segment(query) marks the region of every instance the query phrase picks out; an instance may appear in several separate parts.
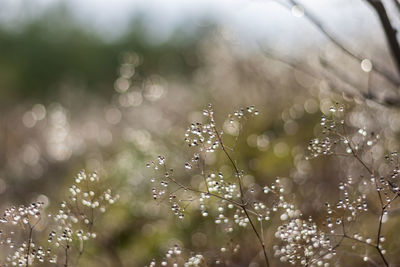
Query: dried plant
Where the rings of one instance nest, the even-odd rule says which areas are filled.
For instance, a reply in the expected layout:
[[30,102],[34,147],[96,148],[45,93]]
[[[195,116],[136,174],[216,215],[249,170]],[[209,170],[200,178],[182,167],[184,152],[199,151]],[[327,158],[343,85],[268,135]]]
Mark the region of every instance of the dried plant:
[[[95,221],[101,213],[105,212],[108,206],[112,204],[118,199],[118,195],[113,195],[110,189],[100,190],[101,184],[98,176],[95,172],[87,174],[85,171],[81,171],[75,178],[75,182],[69,189],[69,193],[68,200],[62,202],[60,207],[57,213],[53,215],[50,213],[46,216],[44,210],[45,206],[43,202],[33,202],[28,206],[12,207],[6,210],[0,221],[1,225],[1,239],[0,244],[4,250],[9,250],[8,255],[4,262],[1,266],[10,264],[13,266],[29,266],[41,263],[46,263],[55,264],[60,263],[64,266],[78,266],[79,259],[85,250],[85,243],[97,236],[94,230]],[[37,230],[37,226],[41,227]]]
[[[263,253],[265,263],[268,267],[270,260],[268,254],[263,232],[263,223],[269,221],[273,212],[282,211],[283,218],[295,218],[300,215],[299,211],[285,200],[279,178],[277,178],[275,183],[263,189],[264,195],[258,195],[251,186],[245,186],[243,182],[244,172],[239,168],[234,149],[228,147],[223,140],[224,131],[218,129],[215,121],[213,107],[210,105],[203,113],[206,123],[194,123],[189,126],[185,135],[185,142],[195,150],[190,161],[185,163],[184,167],[190,171],[197,171],[204,181],[197,187],[192,187],[178,180],[174,174],[174,170],[167,167],[167,162],[165,156],[158,156],[157,160],[146,165],[154,170],[154,177],[150,179],[154,186],[152,190],[154,199],[162,201],[167,198],[170,203],[173,213],[182,219],[189,205],[196,206],[205,218],[213,213],[215,225],[221,225],[226,232],[232,232],[237,228],[250,228],[256,238]],[[220,149],[233,170],[233,177],[227,177],[221,172],[206,169],[206,160],[209,153],[216,153],[217,149]],[[258,110],[251,106],[244,109],[240,109],[229,116],[229,122],[239,132],[244,122],[254,116],[258,115]],[[273,195],[270,199],[267,195]]]
[[[50,251],[45,251],[42,246],[38,245],[33,239],[33,234],[36,226],[41,222],[42,218],[43,202],[34,202],[27,206],[11,207],[6,209],[0,221],[2,225],[7,227],[8,231],[1,230],[0,233],[2,238],[0,244],[11,251],[6,260],[13,265],[24,266],[32,265],[35,260],[42,262],[49,258]],[[18,245],[16,238],[22,238],[22,243]],[[28,239],[23,239],[25,235]],[[50,259],[51,262],[54,259]]]
[[[228,234],[240,228],[249,228],[259,244],[266,266],[272,265],[271,256],[277,257],[282,264],[309,266],[328,266],[341,260],[337,255],[347,256],[346,244],[351,243],[355,255],[364,261],[379,265],[390,266],[383,232],[383,223],[389,221],[388,213],[393,203],[399,196],[399,166],[397,153],[393,152],[383,159],[377,158],[373,149],[382,140],[377,132],[368,132],[365,128],[357,129],[346,124],[344,107],[338,104],[330,109],[330,115],[323,115],[321,121],[321,135],[309,142],[307,160],[323,156],[328,157],[336,156],[343,159],[353,167],[348,170],[349,176],[344,179],[337,179],[336,183],[339,190],[338,200],[332,204],[325,202],[326,213],[322,222],[318,217],[306,216],[299,210],[294,201],[290,201],[279,178],[270,186],[262,186],[255,184],[248,185],[243,182],[245,174],[235,156],[240,152],[227,146],[224,136],[224,131],[220,130],[214,118],[214,112],[211,105],[203,112],[205,123],[192,123],[186,132],[185,141],[194,151],[190,161],[184,163],[185,171],[203,178],[196,186],[187,183],[186,175],[177,174],[169,167],[166,157],[160,156],[146,166],[154,171],[151,178],[153,198],[161,203],[165,201],[169,201],[172,212],[182,220],[190,210],[197,210],[205,217],[212,216],[214,223]],[[235,130],[236,141],[245,122],[259,113],[253,106],[235,112],[228,117]],[[206,164],[208,155],[219,152],[223,155],[233,171],[231,176],[215,170],[219,166],[210,166]],[[169,252],[161,263],[162,266],[178,266],[179,261],[169,257],[174,254]],[[211,260],[202,255],[202,263],[231,265],[218,258]],[[264,231],[272,228],[275,232],[275,239],[266,240]],[[384,173],[379,171],[377,165],[381,169],[392,169]],[[184,265],[202,266],[199,262]],[[360,245],[365,246],[365,250],[356,250]],[[372,224],[376,225],[375,230],[370,228]],[[274,216],[280,220],[272,220]],[[150,266],[155,266],[154,260]]]
[[[340,198],[333,206],[326,202],[327,213],[326,222],[328,236],[339,238],[335,248],[339,247],[345,238],[357,244],[362,244],[374,250],[382,262],[375,263],[373,255],[364,254],[360,255],[364,261],[369,261],[378,265],[389,266],[389,262],[385,255],[387,251],[384,245],[385,239],[383,233],[383,222],[389,219],[387,215],[392,204],[398,197],[398,161],[397,152],[392,152],[384,158],[374,158],[373,147],[380,143],[380,135],[372,131],[368,132],[365,128],[357,129],[346,126],[342,106],[331,107],[331,114],[329,118],[323,116],[321,122],[323,138],[314,139],[310,143],[309,149],[313,158],[320,156],[332,155],[349,158],[357,163],[356,168],[351,171],[359,176],[355,180],[351,175],[339,184]],[[356,231],[351,231],[352,228],[361,229],[367,224],[377,225],[375,231],[362,234]],[[385,174],[384,171],[380,172],[377,166],[386,166],[390,171]],[[362,213],[368,213],[369,217],[362,217]]]

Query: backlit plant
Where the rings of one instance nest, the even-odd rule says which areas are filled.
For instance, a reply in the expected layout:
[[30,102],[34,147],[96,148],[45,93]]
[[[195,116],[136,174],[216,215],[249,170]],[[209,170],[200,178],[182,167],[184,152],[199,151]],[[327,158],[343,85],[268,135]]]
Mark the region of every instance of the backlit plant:
[[[381,139],[379,134],[363,128],[357,129],[346,124],[346,116],[343,106],[337,104],[330,109],[329,115],[323,115],[320,124],[320,135],[309,142],[308,153],[304,157],[309,160],[319,157],[338,157],[345,160],[353,169],[348,170],[349,175],[343,179],[338,178],[336,183],[339,190],[339,196],[335,203],[324,202],[326,212],[322,221],[304,215],[285,193],[285,188],[277,177],[274,184],[266,186],[243,183],[245,174],[235,156],[241,152],[227,146],[224,137],[224,132],[216,123],[212,106],[203,111],[204,122],[191,123],[185,134],[185,141],[194,151],[188,162],[184,163],[184,169],[192,175],[196,174],[202,177],[202,181],[195,186],[187,182],[186,175],[177,174],[169,167],[167,157],[161,156],[146,166],[154,171],[150,179],[153,198],[160,202],[168,201],[172,212],[182,220],[190,210],[198,210],[203,217],[212,217],[216,227],[221,227],[228,234],[240,228],[249,228],[256,239],[263,256],[263,261],[266,266],[272,265],[272,256],[277,257],[282,264],[309,266],[330,266],[341,259],[337,255],[347,256],[346,246],[350,243],[354,255],[364,261],[379,265],[390,266],[390,260],[387,256],[383,224],[389,220],[388,212],[399,195],[399,169],[397,152],[392,152],[384,158],[377,158],[374,151],[374,146],[379,146]],[[229,123],[235,125],[238,136],[245,122],[259,113],[253,106],[234,112],[228,119]],[[233,170],[233,175],[227,175],[206,164],[207,158],[210,154],[220,152]],[[177,266],[178,262],[167,257],[161,261],[161,266]],[[225,263],[219,258],[210,260],[201,255],[202,263],[207,262],[211,265]],[[266,240],[264,232],[266,228],[275,230],[275,238]],[[376,230],[369,232],[371,224],[376,225]],[[200,262],[184,266],[202,266]],[[149,266],[153,266],[157,263],[153,261]],[[280,218],[273,221],[272,217]]]

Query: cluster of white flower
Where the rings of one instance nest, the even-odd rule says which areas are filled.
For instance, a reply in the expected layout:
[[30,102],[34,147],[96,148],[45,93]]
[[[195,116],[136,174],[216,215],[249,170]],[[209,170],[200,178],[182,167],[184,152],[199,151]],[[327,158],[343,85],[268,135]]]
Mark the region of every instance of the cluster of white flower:
[[[33,264],[36,260],[41,263],[43,263],[46,261],[50,263],[56,263],[57,259],[57,255],[53,255],[51,249],[44,249],[41,245],[36,248],[36,244],[32,240],[29,244],[25,241],[20,247],[14,250],[12,254],[7,256],[7,262],[14,266],[28,266]],[[29,246],[29,254],[27,254],[28,246]]]
[[184,265],[185,267],[190,266],[201,266],[201,264],[204,264],[204,258],[201,254],[197,254],[197,255],[190,257]]
[[[0,246],[3,246],[4,251],[9,250],[10,254],[7,256],[6,261],[15,266],[25,266],[31,264],[36,260],[43,262],[48,259],[51,252],[51,250],[44,250],[41,246],[37,246],[33,240],[32,236],[36,225],[41,221],[44,204],[43,202],[34,202],[27,206],[11,207],[5,210],[2,217],[0,218],[0,222],[3,226],[0,231]],[[21,239],[21,235],[24,241],[27,235],[29,239],[18,246],[18,243]]]
[[[174,267],[183,266],[187,267],[191,266],[195,267],[206,266],[204,257],[200,254],[190,255],[192,256],[187,256],[182,254],[182,249],[177,245],[173,246],[175,247],[170,248],[167,252],[165,256],[160,262],[160,266],[170,266]],[[157,266],[157,262],[156,260],[152,260],[149,265],[149,267],[153,267]]]
[[340,133],[340,132],[344,126],[344,122],[343,117],[344,108],[338,104],[330,108],[330,115],[328,116],[322,115],[321,117],[320,124],[322,128],[322,132],[323,136],[319,138],[316,138],[310,141],[307,148],[309,152],[309,156],[306,157],[306,159],[313,158],[320,156],[324,156],[331,155],[337,153],[336,149],[337,145],[341,143],[345,143],[346,141]]
[[[190,161],[185,163],[185,169],[190,170],[190,175],[196,175],[203,180],[194,186],[177,178],[173,170],[167,167],[165,156],[160,156],[146,167],[153,169],[155,173],[149,181],[153,184],[152,193],[155,200],[162,201],[164,197],[169,199],[173,213],[180,218],[184,218],[184,213],[187,205],[193,203],[190,207],[198,207],[203,217],[210,217],[218,227],[228,233],[233,232],[236,226],[250,229],[255,232],[257,238],[264,252],[266,262],[267,257],[262,234],[263,230],[259,233],[257,229],[262,228],[263,221],[270,221],[272,212],[280,212],[280,219],[284,221],[301,216],[301,212],[292,204],[288,203],[283,196],[284,190],[278,177],[272,185],[263,188],[264,195],[255,191],[252,184],[244,185],[243,180],[245,176],[243,171],[239,169],[231,151],[223,142],[223,131],[218,131],[214,118],[213,108],[209,106],[203,113],[207,120],[206,124],[198,123],[191,124],[185,136],[185,141],[196,150]],[[206,153],[215,152],[217,148],[221,149],[233,171],[229,175],[225,175],[223,171],[207,170],[208,165],[204,164]],[[258,114],[257,110],[252,106],[241,109],[229,116],[229,121],[240,123],[244,119]],[[196,256],[192,258],[195,264],[200,259]],[[197,170],[197,174],[193,171]]]
[[28,206],[24,206],[22,205],[18,207],[13,207],[6,209],[3,215],[0,219],[0,223],[2,223],[7,224],[7,223],[15,225],[20,224],[25,225],[32,224],[36,222],[40,219],[41,211],[43,207],[44,203],[42,202],[33,202]]
[[310,153],[310,157],[315,158],[321,155],[328,155],[333,154],[331,138],[327,137],[326,137],[322,139],[315,138],[317,139],[315,139],[311,140],[309,144],[308,149]]
[[71,248],[71,245],[75,239],[79,242],[78,254],[82,254],[84,246],[83,243],[90,239],[96,238],[97,234],[93,231],[93,227],[96,217],[100,214],[105,212],[108,206],[114,204],[119,197],[119,195],[112,195],[111,189],[99,190],[100,184],[99,176],[95,173],[87,173],[81,170],[75,178],[75,183],[70,187],[69,192],[68,201],[62,202],[57,214],[54,216],[55,226],[49,235],[48,242],[53,244],[58,248],[60,247],[68,252]]
[[213,152],[217,149],[219,145],[218,134],[216,128],[214,117],[214,113],[213,109],[210,104],[209,107],[203,111],[203,114],[206,118],[207,122],[204,124],[199,122],[191,124],[188,128],[185,134],[185,142],[188,143],[189,147],[199,147],[201,151],[209,152]]
[[318,266],[329,266],[329,260],[332,256],[332,246],[329,238],[325,234],[324,232],[318,230],[317,225],[310,219],[307,221],[300,219],[294,219],[279,227],[275,235],[275,237],[283,241],[283,246],[274,245],[275,256],[279,257],[282,262],[286,262],[292,264],[300,264],[303,266],[309,266],[310,264],[315,262]]
[[[96,173],[87,174],[83,171],[76,176],[74,185],[70,188],[68,200],[61,203],[61,207],[54,216],[50,215],[43,217],[43,210],[46,205],[42,202],[34,202],[27,206],[12,207],[5,210],[4,214],[0,219],[0,246],[3,246],[2,250],[9,252],[5,263],[0,262],[1,266],[10,264],[13,266],[28,266],[37,263],[42,263],[46,262],[56,264],[60,254],[65,258],[64,265],[68,266],[69,251],[72,245],[79,243],[78,255],[82,255],[84,247],[83,242],[91,238],[95,238],[96,234],[93,230],[94,221],[98,214],[105,212],[108,205],[112,204],[118,199],[118,195],[112,195],[110,188],[99,192],[99,179]],[[55,248],[46,248],[40,244],[43,233],[46,233],[47,228],[53,228],[48,237],[48,244],[53,244]],[[63,248],[62,253],[58,253],[58,248]],[[55,220],[44,220],[48,217]],[[40,230],[35,229],[40,225]]]

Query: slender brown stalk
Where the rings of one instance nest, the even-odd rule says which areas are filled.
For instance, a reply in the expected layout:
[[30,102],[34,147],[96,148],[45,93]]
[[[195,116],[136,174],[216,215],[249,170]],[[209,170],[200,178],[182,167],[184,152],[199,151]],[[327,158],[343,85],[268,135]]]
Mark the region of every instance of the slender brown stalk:
[[29,258],[31,246],[32,240],[33,228],[34,226],[29,225],[29,232],[27,248],[26,259],[26,266],[28,267],[29,265]]
[[[91,207],[90,210],[90,215],[88,229],[88,231],[90,234],[94,225],[95,216],[94,215],[94,208]],[[80,259],[83,254],[85,249],[84,242],[83,240],[79,240],[81,241],[81,245],[77,256],[76,258],[75,265],[77,267],[79,263]],[[90,190],[90,188],[88,180],[86,180],[86,186],[88,193]],[[66,265],[68,262],[68,255],[66,250]],[[93,197],[90,197],[91,202],[93,202]],[[67,244],[67,246],[69,250],[69,246]],[[67,265],[64,266],[67,267]],[[78,206],[77,207],[78,209]]]
[[[374,170],[367,166],[367,165],[359,156],[353,147],[350,140],[346,137],[343,137],[348,141],[347,144],[350,149],[352,154],[355,158],[368,172],[374,179],[376,190],[377,191],[381,206],[381,212],[379,218],[378,224],[377,239],[377,243],[375,247],[378,252],[379,255],[384,263],[386,267],[390,266],[382,251],[380,247],[380,242],[382,227],[382,220],[388,206],[388,204],[384,205],[383,200],[380,190],[380,188],[376,179],[374,176]],[[350,237],[346,236],[344,237],[348,238]],[[343,126],[344,130],[346,129]],[[356,240],[358,239],[354,239],[352,240]],[[393,200],[395,199],[394,197]]]
[[68,253],[69,247],[68,242],[65,247],[65,260],[64,267],[68,267]]
[[226,149],[221,137],[218,132],[218,131],[215,126],[214,129],[219,143],[224,153],[230,162],[235,171],[239,186],[240,190],[241,202],[241,207],[245,214],[262,248],[266,264],[267,267],[269,266],[269,261],[266,250],[265,244],[262,237],[261,236],[257,230],[250,216],[246,207],[247,205],[247,201],[246,201],[244,196],[242,182],[240,176],[240,172],[235,162],[230,155]]
[[264,257],[266,262],[266,266],[268,267],[269,265],[269,261],[266,250],[265,244],[262,237],[261,237],[256,228],[252,220],[249,215],[247,210],[245,206],[242,206],[243,211],[245,212],[246,216],[248,219],[250,224],[260,243],[262,247]]

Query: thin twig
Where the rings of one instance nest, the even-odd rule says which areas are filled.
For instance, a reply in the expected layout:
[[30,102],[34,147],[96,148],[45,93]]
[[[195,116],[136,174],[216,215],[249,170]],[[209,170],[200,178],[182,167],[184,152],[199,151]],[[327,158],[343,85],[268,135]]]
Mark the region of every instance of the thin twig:
[[65,247],[65,260],[64,267],[68,267],[68,256],[69,244],[67,243]]
[[240,172],[235,162],[230,155],[226,149],[223,142],[221,137],[218,132],[218,131],[214,125],[214,130],[222,150],[230,162],[235,171],[238,181],[240,190],[240,194],[242,203],[241,207],[245,214],[256,236],[262,247],[263,252],[266,264],[267,267],[269,266],[269,261],[266,250],[265,244],[263,240],[264,240],[260,235],[255,226],[250,216],[246,207],[246,202],[247,202],[244,197],[242,182],[240,176]]
[[[304,17],[309,21],[323,34],[336,46],[341,49],[344,53],[348,55],[354,59],[360,62],[367,57],[361,54],[357,54],[356,52],[352,51],[347,47],[332,34],[324,25],[316,15],[311,12],[302,5],[296,0],[288,0],[291,4],[290,6],[280,1],[275,1],[286,8],[291,8],[294,6],[302,6],[304,10]],[[397,86],[400,85],[400,79],[392,75],[392,74],[385,70],[374,61],[374,66],[373,71],[375,71],[392,83]]]
[[32,240],[32,235],[34,226],[29,225],[29,231],[28,242],[27,247],[26,262],[26,266],[28,267],[29,265],[29,259],[30,251]]
[[399,43],[397,39],[397,32],[392,25],[385,8],[384,4],[379,0],[366,0],[375,10],[378,15],[384,31],[389,47],[391,53],[397,68],[397,70],[400,74],[400,48]]
[[[389,266],[388,262],[383,253],[379,245],[380,245],[380,240],[382,228],[382,220],[388,206],[389,205],[383,203],[383,199],[381,194],[381,190],[376,178],[374,174],[374,170],[367,166],[365,162],[361,159],[353,147],[352,144],[351,140],[349,140],[346,136],[346,131],[344,126],[343,125],[343,129],[345,136],[339,134],[340,137],[345,138],[346,141],[347,139],[347,144],[350,149],[352,154],[355,158],[368,172],[373,178],[375,183],[376,191],[377,191],[381,206],[381,213],[379,217],[378,225],[377,238],[377,243],[375,247],[384,263],[387,267]],[[352,238],[356,241],[358,239]],[[348,237],[346,236],[346,238],[350,238]],[[394,197],[393,200],[395,199]]]

